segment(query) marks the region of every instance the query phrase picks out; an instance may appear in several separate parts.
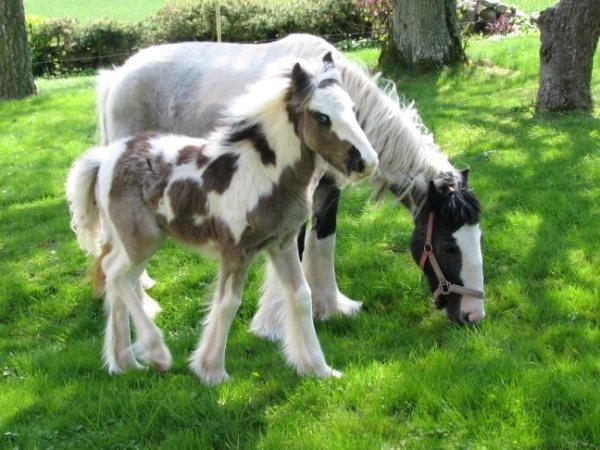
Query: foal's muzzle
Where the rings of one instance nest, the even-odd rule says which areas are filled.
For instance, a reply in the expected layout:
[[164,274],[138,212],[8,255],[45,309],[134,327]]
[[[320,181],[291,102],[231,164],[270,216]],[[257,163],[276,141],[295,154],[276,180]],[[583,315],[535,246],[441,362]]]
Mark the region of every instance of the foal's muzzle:
[[360,178],[365,177],[371,174],[375,169],[377,165],[377,161],[373,162],[367,161],[363,158],[361,154],[356,148],[357,147],[352,146],[348,152],[348,156],[346,160],[346,167],[348,174],[359,174]]

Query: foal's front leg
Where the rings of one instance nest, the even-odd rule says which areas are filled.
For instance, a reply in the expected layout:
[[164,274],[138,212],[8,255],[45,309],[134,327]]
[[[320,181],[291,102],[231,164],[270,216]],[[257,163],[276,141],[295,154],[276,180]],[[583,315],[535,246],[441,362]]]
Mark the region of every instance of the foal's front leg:
[[252,258],[242,257],[234,261],[233,258],[222,258],[218,279],[218,286],[213,298],[209,313],[204,320],[204,327],[201,338],[196,349],[190,357],[190,369],[206,383],[210,385],[216,385],[230,378],[225,369],[225,350],[228,333],[234,317],[241,303],[241,294],[249,263]]
[[269,251],[271,262],[280,280],[287,290],[288,298],[283,309],[283,337],[284,351],[289,362],[295,367],[299,374],[312,373],[320,377],[341,376],[341,373],[329,367],[326,362],[318,340],[313,321],[312,310],[312,302],[310,289],[302,271],[296,242],[294,240],[283,248],[274,248]]

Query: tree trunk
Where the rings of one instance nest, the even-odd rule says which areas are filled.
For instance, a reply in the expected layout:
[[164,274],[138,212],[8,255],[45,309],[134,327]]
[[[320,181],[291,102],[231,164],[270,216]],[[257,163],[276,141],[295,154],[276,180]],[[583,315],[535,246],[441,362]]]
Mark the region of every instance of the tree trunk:
[[382,52],[382,61],[397,63],[408,69],[421,72],[438,69],[444,65],[450,65],[467,60],[461,42],[457,18],[456,0],[395,0],[393,19],[393,29],[390,35],[390,39]]
[[600,34],[600,0],[562,0],[556,5],[541,12],[538,23],[541,33],[540,66],[540,82],[537,100],[537,108],[552,111],[564,111],[577,110],[590,111],[592,107],[591,86],[591,78],[593,59]]
[[22,98],[36,93],[30,58],[27,46],[27,40],[25,28],[24,10],[22,0],[0,0],[0,99],[11,98]]

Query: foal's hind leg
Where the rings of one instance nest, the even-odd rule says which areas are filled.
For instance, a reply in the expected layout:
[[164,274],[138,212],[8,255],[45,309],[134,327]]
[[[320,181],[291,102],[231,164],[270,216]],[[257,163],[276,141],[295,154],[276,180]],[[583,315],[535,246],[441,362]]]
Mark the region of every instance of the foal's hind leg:
[[[129,369],[139,369],[143,367],[137,361],[132,350],[131,343],[131,336],[129,314],[123,301],[114,289],[109,289],[107,285],[105,296],[105,306],[107,318],[104,337],[103,358],[109,373],[113,374],[120,373]],[[106,269],[112,265],[119,251],[112,250],[102,261],[103,270],[105,274],[108,269]]]
[[225,369],[225,350],[228,333],[234,317],[241,303],[241,293],[251,257],[242,257],[235,261],[226,258],[222,259],[218,280],[218,286],[213,298],[210,310],[204,321],[204,327],[201,339],[196,349],[190,357],[190,368],[206,383],[210,385],[218,384],[230,378]]
[[136,328],[137,340],[134,346],[134,351],[140,358],[153,364],[157,370],[164,371],[170,368],[172,361],[171,355],[164,342],[162,333],[146,313],[142,305],[142,299],[140,295],[139,278],[145,266],[146,261],[137,262],[131,261],[123,248],[119,246],[117,255],[112,265],[106,269],[107,289],[114,290],[123,301],[132,318]]
[[146,290],[146,289],[150,289],[155,286],[156,282],[155,280],[150,277],[146,269],[145,268],[140,277],[140,281],[143,289]]
[[284,306],[283,315],[283,336],[284,350],[288,361],[295,367],[299,374],[312,373],[320,377],[341,376],[340,372],[334,370],[327,365],[317,337],[312,315],[312,302],[310,289],[302,272],[296,243],[292,242],[282,249],[270,249],[269,254],[272,263],[283,285],[287,287],[288,299]]

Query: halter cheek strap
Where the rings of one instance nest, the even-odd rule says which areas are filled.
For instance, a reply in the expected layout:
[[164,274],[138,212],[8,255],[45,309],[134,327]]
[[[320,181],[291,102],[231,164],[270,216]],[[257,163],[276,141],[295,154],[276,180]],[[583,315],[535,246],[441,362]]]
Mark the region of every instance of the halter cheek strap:
[[419,263],[420,268],[423,270],[428,259],[438,281],[438,288],[434,291],[432,300],[434,304],[441,295],[446,295],[453,293],[484,299],[484,293],[481,291],[468,288],[455,284],[449,282],[444,275],[438,263],[433,250],[432,242],[432,238],[434,222],[434,213],[430,212],[428,218],[428,220],[424,248]]

